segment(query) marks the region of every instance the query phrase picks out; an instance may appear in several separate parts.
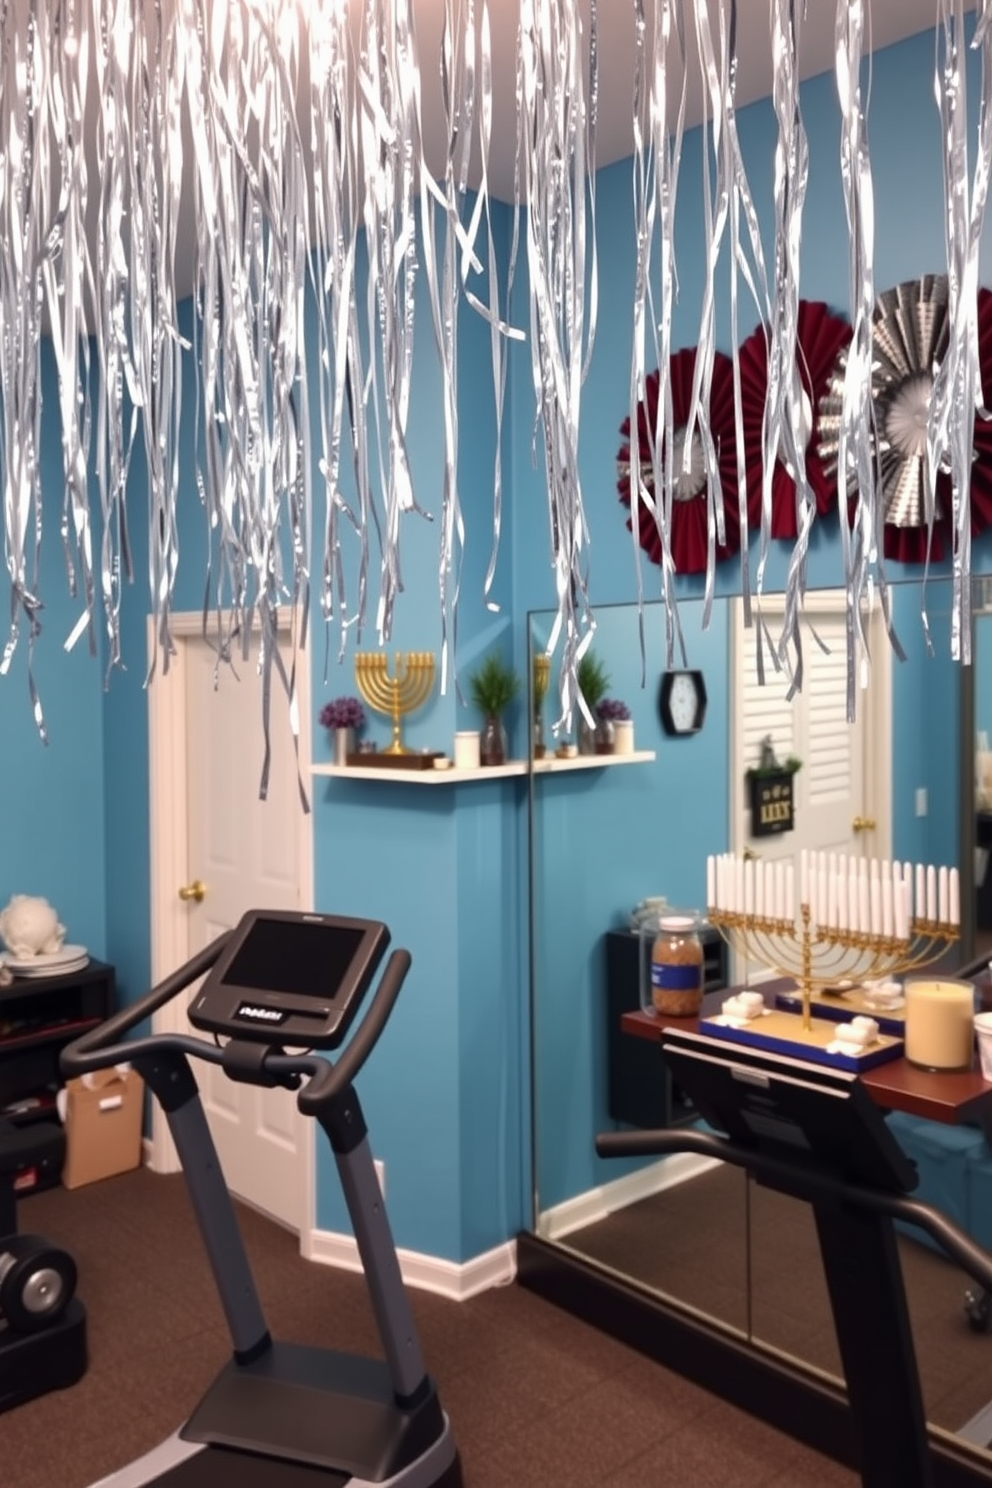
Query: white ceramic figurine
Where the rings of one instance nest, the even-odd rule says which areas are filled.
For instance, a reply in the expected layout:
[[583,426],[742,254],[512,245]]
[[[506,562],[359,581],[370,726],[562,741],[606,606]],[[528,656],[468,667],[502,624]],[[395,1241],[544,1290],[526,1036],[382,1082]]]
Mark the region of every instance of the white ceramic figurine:
[[21,957],[58,952],[62,947],[66,928],[59,923],[56,912],[44,898],[25,895],[14,895],[0,914],[0,934],[7,949],[14,956]]

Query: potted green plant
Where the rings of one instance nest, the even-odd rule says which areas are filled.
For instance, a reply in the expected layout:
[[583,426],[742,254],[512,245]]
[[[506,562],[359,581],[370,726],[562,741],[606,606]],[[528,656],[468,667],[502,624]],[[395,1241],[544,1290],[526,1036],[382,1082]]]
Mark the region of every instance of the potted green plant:
[[504,711],[519,693],[519,678],[498,653],[493,652],[486,657],[476,671],[469,676],[468,681],[470,700],[483,716],[484,722],[480,737],[480,763],[484,766],[501,765],[507,761],[507,735],[503,720]]
[[[578,664],[577,675],[578,687],[590,712],[595,716],[599,705],[607,695],[611,677],[600,659],[591,648],[584,655]],[[578,746],[580,754],[588,755],[596,753],[595,725],[590,726],[579,708],[578,719]]]

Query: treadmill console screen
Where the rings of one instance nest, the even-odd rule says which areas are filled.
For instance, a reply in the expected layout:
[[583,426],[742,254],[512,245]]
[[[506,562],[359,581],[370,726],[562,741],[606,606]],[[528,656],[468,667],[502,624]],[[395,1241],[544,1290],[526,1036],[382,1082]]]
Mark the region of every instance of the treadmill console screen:
[[199,1029],[244,1040],[291,1047],[334,1048],[341,1043],[381,961],[390,937],[386,926],[379,922],[299,912],[251,911],[244,916],[188,1009],[190,1022]]

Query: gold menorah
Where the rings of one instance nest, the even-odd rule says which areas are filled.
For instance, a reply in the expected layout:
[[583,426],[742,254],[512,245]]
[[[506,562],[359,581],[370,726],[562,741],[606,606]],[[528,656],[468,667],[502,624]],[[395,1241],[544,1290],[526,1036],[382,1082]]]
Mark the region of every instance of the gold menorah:
[[[802,885],[795,915],[791,864],[770,888],[773,865],[737,860],[725,854],[723,883],[708,862],[708,919],[738,955],[796,983],[800,994],[803,1029],[810,1030],[812,996],[854,984],[905,976],[935,962],[960,936],[957,870],[940,869],[947,891],[934,892],[937,870],[918,868],[916,913],[911,912],[907,864],[904,877],[899,865],[884,864],[888,884],[873,859],[871,879],[866,872],[854,878],[854,894],[843,870],[867,869],[865,862],[846,859],[828,895],[815,869]],[[854,898],[861,898],[855,927],[853,910]],[[757,886],[763,868],[766,893]]]
[[370,707],[391,717],[393,734],[392,742],[382,753],[394,755],[411,753],[401,741],[401,718],[424,704],[432,691],[434,675],[434,658],[430,652],[396,653],[394,676],[388,675],[388,657],[383,653],[357,653],[355,660],[357,685],[363,697]]

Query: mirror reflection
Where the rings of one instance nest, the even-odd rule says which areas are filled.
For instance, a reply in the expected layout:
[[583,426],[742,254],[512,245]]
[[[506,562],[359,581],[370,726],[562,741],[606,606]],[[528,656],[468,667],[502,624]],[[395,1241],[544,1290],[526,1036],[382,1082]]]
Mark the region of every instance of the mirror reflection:
[[[755,682],[755,631],[744,629],[739,599],[717,599],[709,629],[701,630],[702,602],[680,604],[695,688],[704,694],[671,699],[671,680],[663,686],[665,622],[661,605],[646,607],[644,678],[637,606],[599,609],[593,649],[604,697],[625,705],[634,736],[599,769],[534,771],[532,846],[536,1231],[545,1238],[803,1364],[835,1377],[839,1360],[811,1212],[801,1203],[761,1188],[737,1170],[689,1156],[602,1162],[593,1151],[597,1132],[695,1119],[666,1081],[656,1045],[621,1032],[622,1014],[641,1005],[641,938],[632,931],[638,909],[649,921],[663,907],[705,911],[707,855],[751,851],[797,859],[801,848],[845,851],[857,856],[959,866],[978,928],[975,946],[963,941],[953,952],[956,965],[992,945],[992,681],[983,695],[981,677],[992,674],[992,616],[976,612],[974,669],[950,660],[951,584],[932,579],[924,593],[934,650],[926,649],[919,583],[892,587],[893,622],[907,659],[893,656],[880,616],[872,636],[874,661],[852,725],[846,722],[846,662],[842,597],[829,593],[809,596],[809,617],[821,645],[807,635],[804,690],[790,702],[785,681]],[[957,1432],[986,1401],[990,1339],[968,1325],[963,1274],[924,1243],[899,1240],[930,1423]],[[752,837],[747,777],[765,747],[794,765],[794,828],[761,841]],[[704,928],[706,988],[734,985],[755,969],[736,965],[716,934]],[[959,770],[962,694],[975,673],[975,784]],[[549,757],[562,742],[552,734],[557,665],[553,657],[540,727]],[[545,653],[554,615],[534,613],[529,631],[533,658]],[[975,845],[961,842],[962,801],[974,792]],[[574,747],[595,750],[597,742],[575,739]]]

